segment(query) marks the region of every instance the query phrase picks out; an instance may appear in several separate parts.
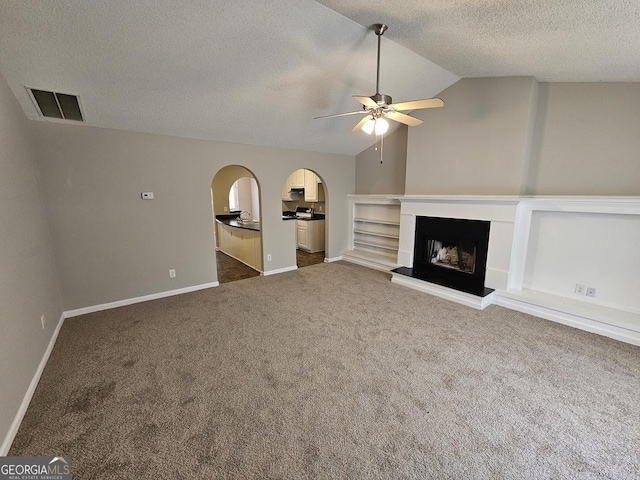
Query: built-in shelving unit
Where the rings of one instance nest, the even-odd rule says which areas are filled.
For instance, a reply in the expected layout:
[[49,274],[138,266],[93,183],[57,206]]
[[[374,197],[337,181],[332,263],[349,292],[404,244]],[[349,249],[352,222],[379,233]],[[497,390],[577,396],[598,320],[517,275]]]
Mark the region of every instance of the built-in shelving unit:
[[397,260],[400,232],[400,203],[397,197],[377,195],[349,195],[349,202],[350,221],[349,230],[349,249],[343,252],[343,259],[382,270],[389,270],[398,266]]

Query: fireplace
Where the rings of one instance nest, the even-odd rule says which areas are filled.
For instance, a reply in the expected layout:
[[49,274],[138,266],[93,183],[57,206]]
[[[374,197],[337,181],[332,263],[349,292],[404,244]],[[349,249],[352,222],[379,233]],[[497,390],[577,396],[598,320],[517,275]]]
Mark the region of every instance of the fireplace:
[[417,216],[416,222],[412,277],[483,297],[492,291],[484,287],[490,226],[490,221],[471,220],[435,217]]

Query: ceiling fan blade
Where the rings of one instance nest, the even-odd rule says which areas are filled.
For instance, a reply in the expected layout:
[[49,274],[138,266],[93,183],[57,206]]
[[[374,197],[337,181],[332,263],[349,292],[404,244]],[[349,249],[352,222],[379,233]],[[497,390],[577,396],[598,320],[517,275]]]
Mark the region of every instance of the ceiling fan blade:
[[393,120],[404,124],[410,126],[417,126],[423,123],[423,121],[412,116],[399,112],[393,111],[385,112],[385,116]]
[[365,107],[372,108],[378,108],[379,106],[374,100],[369,97],[362,96],[358,96],[354,95],[353,98],[364,105]]
[[362,119],[353,127],[351,131],[354,132],[358,131],[363,127],[365,123],[373,118],[370,114]]
[[398,111],[431,108],[443,107],[444,103],[441,99],[436,97],[435,98],[396,103],[388,106]]
[[314,119],[330,118],[358,114],[368,114],[369,112],[365,110],[358,110],[360,111],[356,111],[343,113],[328,115],[324,116],[314,117]]

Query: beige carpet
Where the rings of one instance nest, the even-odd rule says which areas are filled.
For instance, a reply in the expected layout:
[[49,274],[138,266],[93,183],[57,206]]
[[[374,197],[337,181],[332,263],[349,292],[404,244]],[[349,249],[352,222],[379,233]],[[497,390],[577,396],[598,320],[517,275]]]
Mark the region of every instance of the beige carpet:
[[67,319],[10,454],[15,455],[70,454],[76,479],[209,478],[413,478],[417,479],[556,478],[640,478],[640,348],[497,307],[479,311],[392,284],[386,274],[342,262],[317,265],[280,275],[243,280],[204,291]]

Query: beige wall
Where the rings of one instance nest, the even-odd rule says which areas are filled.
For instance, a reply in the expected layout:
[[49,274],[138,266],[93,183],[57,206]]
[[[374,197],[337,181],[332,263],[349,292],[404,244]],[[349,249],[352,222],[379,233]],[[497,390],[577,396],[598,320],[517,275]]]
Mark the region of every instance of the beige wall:
[[[144,134],[72,125],[41,123],[35,126],[42,167],[43,190],[47,200],[65,311],[216,281],[215,253],[211,204],[211,183],[216,172],[226,165],[241,165],[253,172],[261,188],[262,208],[263,255],[272,254],[272,262],[264,261],[265,271],[271,271],[296,266],[294,223],[281,220],[282,186],[289,174],[297,168],[310,168],[321,176],[328,191],[328,236],[327,257],[338,257],[346,244],[347,208],[346,194],[354,192],[355,157]],[[155,201],[144,201],[139,198],[142,191],[154,191]],[[176,269],[177,277],[170,280],[167,272],[171,268]]]
[[640,83],[541,83],[536,128],[527,193],[538,195],[640,195]]
[[640,83],[539,83],[531,77],[463,79],[439,94],[445,102],[445,108],[412,112],[426,122],[422,126],[409,128],[407,153],[406,194],[608,195],[640,195]]
[[[27,121],[21,109],[2,76],[0,76],[0,261],[1,268],[0,285],[0,428],[0,443],[4,439],[17,412],[62,314],[62,306],[52,254],[50,238],[38,185],[38,174],[30,129],[31,123]],[[40,317],[45,314],[46,328],[42,330]]]
[[536,105],[537,81],[530,77],[508,77],[504,78],[485,78],[463,79],[439,94],[446,104],[443,108],[415,111],[411,114],[424,120],[421,126],[409,128],[408,137],[406,183],[405,193],[410,194],[500,194],[515,195],[520,194],[524,168],[528,164],[529,144],[533,122],[530,113],[531,108]]
[[[383,149],[377,148],[373,145],[356,156],[356,175],[355,192],[359,194],[403,194],[405,190],[405,181],[407,150],[407,126],[402,126],[391,134],[385,137],[383,141]],[[357,134],[364,135],[362,132]]]
[[250,171],[243,167],[235,165],[230,165],[223,168],[216,173],[211,184],[215,214],[223,214],[229,212],[229,199],[228,195],[231,187],[235,181],[242,177],[252,177],[254,176]]

